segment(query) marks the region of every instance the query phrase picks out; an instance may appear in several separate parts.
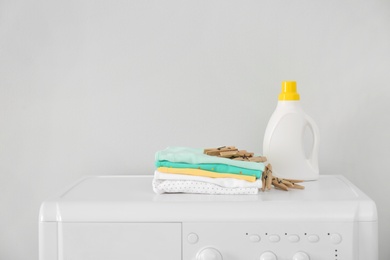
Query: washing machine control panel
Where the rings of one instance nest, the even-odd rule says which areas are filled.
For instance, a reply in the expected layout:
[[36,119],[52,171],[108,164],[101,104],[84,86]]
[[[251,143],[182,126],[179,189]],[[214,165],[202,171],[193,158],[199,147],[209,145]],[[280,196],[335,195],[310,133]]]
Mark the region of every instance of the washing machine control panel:
[[198,260],[237,260],[242,259],[265,260],[308,260],[312,259],[331,260],[342,260],[353,259],[356,253],[353,249],[357,247],[354,240],[353,235],[354,223],[339,223],[335,222],[313,223],[237,223],[183,223],[183,259]]

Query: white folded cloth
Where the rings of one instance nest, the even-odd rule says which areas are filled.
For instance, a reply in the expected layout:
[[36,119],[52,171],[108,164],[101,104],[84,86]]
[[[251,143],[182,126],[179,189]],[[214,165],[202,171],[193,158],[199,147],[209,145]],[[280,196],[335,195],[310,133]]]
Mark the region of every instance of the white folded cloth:
[[258,191],[262,184],[260,179],[253,182],[231,178],[214,178],[198,176],[188,175],[172,174],[162,173],[156,170],[154,176],[152,186],[153,184],[153,191],[159,194],[164,193],[187,193],[210,194],[258,194]]

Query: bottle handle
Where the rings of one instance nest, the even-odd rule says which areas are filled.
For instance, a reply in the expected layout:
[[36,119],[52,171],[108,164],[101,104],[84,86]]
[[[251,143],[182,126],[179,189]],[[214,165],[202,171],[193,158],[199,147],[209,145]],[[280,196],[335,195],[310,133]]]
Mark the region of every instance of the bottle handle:
[[305,117],[308,125],[313,134],[314,141],[312,150],[310,156],[310,158],[308,159],[310,163],[314,169],[318,170],[319,166],[318,167],[318,162],[319,142],[319,131],[318,127],[314,121],[310,116],[306,115]]

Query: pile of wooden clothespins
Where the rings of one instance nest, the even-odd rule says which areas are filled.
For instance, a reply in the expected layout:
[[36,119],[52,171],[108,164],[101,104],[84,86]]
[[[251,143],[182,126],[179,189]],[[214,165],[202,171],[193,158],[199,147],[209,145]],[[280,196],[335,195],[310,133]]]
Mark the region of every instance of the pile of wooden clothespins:
[[222,157],[234,160],[246,161],[255,162],[263,162],[267,161],[266,157],[262,156],[255,156],[253,152],[248,152],[245,150],[240,150],[238,149],[234,146],[223,146],[221,147],[204,149],[204,153],[208,155]]
[[[247,161],[254,162],[266,162],[267,158],[263,156],[255,156],[253,152],[248,152],[245,150],[240,150],[233,146],[220,146],[222,147],[204,149],[204,154],[232,159],[233,160]],[[269,163],[265,168],[264,172],[262,174],[262,186],[261,190],[263,191],[271,189],[271,185],[278,189],[286,190],[287,192],[289,188],[292,189],[304,189],[304,186],[297,184],[303,182],[302,180],[285,179],[274,177],[272,174],[272,167]]]
[[296,184],[304,181],[300,180],[286,179],[279,178],[272,176],[272,168],[271,164],[268,164],[265,168],[264,172],[262,174],[262,186],[261,190],[263,191],[271,189],[271,185],[275,186],[275,188],[281,189],[286,191],[290,188],[291,189],[304,189],[304,186],[298,184]]

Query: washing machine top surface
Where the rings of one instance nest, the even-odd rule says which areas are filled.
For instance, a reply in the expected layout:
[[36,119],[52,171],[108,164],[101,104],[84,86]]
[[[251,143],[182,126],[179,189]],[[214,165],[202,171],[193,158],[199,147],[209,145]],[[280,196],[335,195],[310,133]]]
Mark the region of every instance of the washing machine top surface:
[[133,175],[131,176],[92,176],[83,178],[55,196],[42,203],[40,214],[40,221],[54,222],[173,222],[232,221],[236,222],[243,221],[301,221],[377,221],[375,203],[360,190],[345,178],[339,175],[322,175],[318,181],[303,182],[305,189],[284,191],[274,189],[254,195],[215,195],[193,194],[155,194],[152,189],[152,176],[144,175]]

